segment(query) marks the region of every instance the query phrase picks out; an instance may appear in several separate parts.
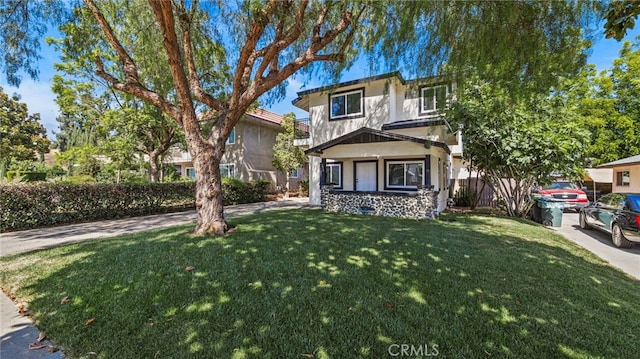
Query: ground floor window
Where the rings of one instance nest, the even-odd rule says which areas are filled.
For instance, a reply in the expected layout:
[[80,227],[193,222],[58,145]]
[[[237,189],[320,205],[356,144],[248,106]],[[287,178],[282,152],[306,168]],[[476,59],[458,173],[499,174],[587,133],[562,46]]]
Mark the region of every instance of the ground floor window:
[[296,167],[296,169],[291,170],[290,174],[290,178],[298,178],[299,176],[299,171]]
[[616,172],[616,185],[619,186],[629,186],[630,184],[630,171],[618,171],[620,172]]
[[342,188],[342,163],[335,162],[337,163],[327,163],[325,167],[325,175],[324,184],[332,184],[336,188]]
[[222,164],[220,165],[221,177],[235,177],[235,165],[233,164]]
[[394,160],[392,161],[386,161],[385,165],[386,167],[386,172],[385,187],[392,189],[396,188],[400,189],[409,188],[416,188],[420,185],[424,185],[425,171],[425,160]]
[[[235,177],[235,165],[233,164],[222,164],[220,165],[221,177]],[[186,167],[185,170],[185,176],[194,179],[196,176],[195,168],[193,167]]]

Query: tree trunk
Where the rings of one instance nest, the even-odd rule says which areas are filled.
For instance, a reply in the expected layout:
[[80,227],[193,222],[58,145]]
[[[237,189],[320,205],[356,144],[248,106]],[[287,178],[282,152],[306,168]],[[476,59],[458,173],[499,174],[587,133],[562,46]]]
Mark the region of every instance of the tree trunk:
[[149,178],[151,182],[155,183],[160,181],[160,171],[159,158],[158,154],[154,151],[153,151],[148,154],[149,156]]
[[284,198],[289,198],[290,194],[289,195],[290,189],[290,172],[285,172],[286,174],[285,191]]
[[214,147],[210,144],[205,142],[203,143],[192,143],[192,149],[191,149],[196,177],[196,197],[197,225],[194,233],[199,235],[208,234],[213,234],[218,235],[226,233],[228,229],[228,225],[224,217],[223,208],[223,197],[221,176],[219,167],[224,149],[224,142]]

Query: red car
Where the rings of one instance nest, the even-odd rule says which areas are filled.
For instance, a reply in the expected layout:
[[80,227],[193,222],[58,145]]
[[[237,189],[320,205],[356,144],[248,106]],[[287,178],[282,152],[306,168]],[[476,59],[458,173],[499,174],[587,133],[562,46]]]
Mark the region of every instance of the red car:
[[586,206],[589,205],[589,201],[585,192],[572,183],[567,181],[558,181],[543,187],[537,190],[537,195],[543,197],[541,198],[559,201],[564,201],[564,209],[573,209],[577,211]]

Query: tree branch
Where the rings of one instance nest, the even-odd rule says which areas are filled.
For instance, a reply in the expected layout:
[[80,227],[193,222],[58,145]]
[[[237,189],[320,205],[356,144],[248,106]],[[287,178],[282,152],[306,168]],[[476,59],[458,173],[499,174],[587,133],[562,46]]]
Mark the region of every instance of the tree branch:
[[194,105],[191,96],[189,82],[182,65],[181,53],[175,29],[175,22],[171,0],[149,0],[149,3],[155,15],[163,35],[163,43],[168,59],[168,63],[172,76],[178,99],[182,112],[179,120],[186,134],[193,143],[203,141],[202,135],[197,118]]
[[302,0],[299,5],[296,12],[296,16],[293,24],[287,31],[288,35],[283,38],[277,36],[273,43],[264,49],[265,53],[263,61],[256,73],[256,77],[259,78],[263,77],[263,74],[267,67],[270,66],[270,73],[278,70],[277,62],[279,53],[299,38],[303,30],[303,24],[305,11],[308,5],[309,0]]
[[241,50],[233,80],[233,88],[232,95],[229,102],[229,108],[235,108],[239,99],[240,95],[248,85],[255,61],[260,54],[255,51],[258,42],[264,32],[266,24],[268,23],[271,16],[279,4],[279,0],[270,0],[262,12],[256,13],[256,17],[251,28],[247,34],[246,41]]
[[96,71],[96,75],[103,79],[114,88],[121,91],[138,97],[151,103],[176,120],[180,118],[180,110],[166,99],[157,93],[149,90],[143,86],[139,82],[129,83],[124,83],[104,70],[104,65],[100,57],[96,56],[95,61],[97,67]]
[[183,4],[179,10],[180,12],[178,17],[182,28],[182,44],[184,51],[184,56],[189,74],[190,87],[196,99],[213,109],[218,110],[222,108],[222,103],[209,94],[204,91],[201,85],[197,72],[194,59],[191,36],[191,30],[192,18],[187,12]]
[[[328,55],[318,54],[319,52],[333,41],[342,33],[352,25],[352,14],[347,11],[343,12],[341,20],[337,25],[320,36],[320,26],[324,20],[329,9],[329,5],[325,5],[318,16],[311,43],[307,49],[298,57],[277,71],[271,72],[265,77],[256,79],[242,95],[241,99],[242,107],[248,106],[252,103],[261,95],[270,89],[276,86],[290,76],[303,67],[314,61],[336,61],[341,59],[342,54],[332,54]],[[347,36],[344,41],[350,41],[352,37]],[[341,46],[342,51],[346,50],[346,45]]]
[[139,83],[138,72],[136,64],[118,40],[113,30],[101,12],[92,0],[84,0],[84,2],[91,12],[102,29],[110,45],[116,52],[122,63],[126,82],[129,83]]

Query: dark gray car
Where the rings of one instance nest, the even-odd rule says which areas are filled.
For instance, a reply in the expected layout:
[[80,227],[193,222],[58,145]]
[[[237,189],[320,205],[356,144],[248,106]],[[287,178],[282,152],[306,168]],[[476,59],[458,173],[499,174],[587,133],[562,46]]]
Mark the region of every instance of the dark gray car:
[[632,193],[613,193],[601,197],[597,202],[593,203],[588,206],[581,209],[580,214],[580,228],[587,229],[595,228],[611,234],[613,243],[616,247],[623,248],[629,248],[633,247],[635,243],[640,243],[640,194]]

